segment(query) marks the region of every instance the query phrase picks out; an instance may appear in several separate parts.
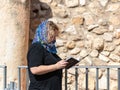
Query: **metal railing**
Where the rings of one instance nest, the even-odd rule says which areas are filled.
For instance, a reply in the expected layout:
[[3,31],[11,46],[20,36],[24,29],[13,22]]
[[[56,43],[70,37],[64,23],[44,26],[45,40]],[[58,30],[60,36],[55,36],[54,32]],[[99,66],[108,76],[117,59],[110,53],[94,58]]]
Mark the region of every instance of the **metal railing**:
[[[3,65],[0,65],[0,69],[3,69],[3,90],[21,90],[21,69],[26,69],[26,90],[28,90],[29,80],[28,74],[28,70],[27,66],[18,66],[18,86],[16,86],[16,83],[11,81],[9,82],[11,83],[7,84],[7,66]],[[8,86],[7,87],[7,85],[8,85]]]
[[[95,69],[96,71],[96,79],[95,77],[96,83],[95,90],[99,90],[99,69],[103,69],[102,68],[107,70],[107,78],[106,76],[107,82],[107,87],[106,85],[107,90],[110,90],[110,69],[114,68],[117,69],[117,75],[118,73],[117,77],[118,75],[117,80],[118,86],[118,90],[120,90],[120,66],[116,65],[111,65],[113,66],[109,65],[111,66],[75,66],[70,69],[74,69],[75,73],[75,90],[79,90],[78,87],[79,87],[78,85],[79,79],[78,81],[78,76],[79,74],[78,69],[85,69],[85,73],[86,71],[85,76],[85,83],[86,87],[85,85],[85,90],[89,90],[88,87],[89,79],[88,81],[89,75],[89,69]],[[26,90],[28,90],[29,82],[28,71],[28,67],[26,66],[18,66],[18,83],[17,90],[21,90],[21,69],[26,69]],[[6,87],[7,89],[7,66],[0,66],[0,68],[4,69],[3,70],[3,90],[5,90]],[[68,74],[68,70],[66,68],[65,70],[65,90],[67,90],[68,86],[68,85],[67,81],[68,83],[68,77],[67,79]],[[12,83],[11,85],[13,86]]]
[[28,90],[29,82],[28,69],[28,67],[26,66],[18,66],[18,90],[21,90],[21,69],[26,69],[26,90]]
[[[99,90],[99,80],[98,82],[99,78],[98,79],[99,75],[99,69],[102,69],[103,68],[107,70],[107,87],[106,85],[107,89],[108,90],[110,90],[110,69],[112,68],[116,68],[117,70],[118,75],[117,79],[118,83],[118,90],[120,90],[120,66],[115,66],[117,65],[113,66],[115,65],[110,66],[112,65],[108,66],[77,66],[71,67],[75,69],[75,90],[79,90],[78,87],[78,72],[79,74],[78,69],[83,68],[86,70],[85,76],[86,80],[85,82],[86,88],[85,86],[86,89],[84,90],[89,90],[88,87],[88,82],[89,84],[88,80],[89,76],[88,70],[90,69],[94,69],[92,68],[96,69],[96,86],[95,90]],[[67,90],[67,72],[68,72],[66,68],[65,70],[65,90]]]
[[7,88],[3,89],[6,90],[17,90],[17,86],[15,85],[18,85],[14,82],[12,81],[11,80],[9,84],[7,84]]
[[4,69],[3,70],[3,90],[5,90],[5,89],[7,85],[7,66],[3,65],[0,65],[0,68]]

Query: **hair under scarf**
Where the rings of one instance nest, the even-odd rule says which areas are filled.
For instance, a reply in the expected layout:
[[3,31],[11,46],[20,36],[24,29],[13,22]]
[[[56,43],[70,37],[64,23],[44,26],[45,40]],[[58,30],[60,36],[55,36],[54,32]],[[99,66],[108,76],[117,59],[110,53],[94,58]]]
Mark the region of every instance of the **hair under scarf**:
[[55,46],[55,42],[57,41],[54,41],[50,43],[48,43],[47,38],[47,31],[48,33],[47,24],[48,20],[44,21],[40,24],[36,30],[35,36],[33,40],[32,44],[35,43],[40,42],[45,49],[48,49],[46,50],[52,53],[57,53],[56,47]]

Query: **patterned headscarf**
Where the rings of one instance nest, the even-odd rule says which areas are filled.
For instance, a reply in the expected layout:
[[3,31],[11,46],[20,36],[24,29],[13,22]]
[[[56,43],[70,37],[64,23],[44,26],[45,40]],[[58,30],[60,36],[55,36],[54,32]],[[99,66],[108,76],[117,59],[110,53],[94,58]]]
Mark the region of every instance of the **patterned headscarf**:
[[47,29],[48,31],[47,26],[47,22],[49,21],[45,20],[47,21],[44,21],[40,24],[36,30],[35,36],[33,40],[32,44],[38,42],[40,42],[44,48],[48,49],[46,50],[52,53],[57,53],[56,47],[55,46],[55,42],[57,41],[54,41],[50,43],[48,43],[47,38],[47,31],[48,33]]

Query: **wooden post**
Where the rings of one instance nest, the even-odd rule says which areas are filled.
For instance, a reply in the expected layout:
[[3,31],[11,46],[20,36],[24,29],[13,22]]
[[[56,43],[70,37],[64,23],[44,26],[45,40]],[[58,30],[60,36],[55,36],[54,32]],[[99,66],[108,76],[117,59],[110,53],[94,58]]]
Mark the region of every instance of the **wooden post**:
[[[0,39],[0,65],[7,65],[7,82],[9,83],[11,81],[17,82],[18,78],[18,71],[17,67],[20,65],[26,65],[26,56],[28,48],[29,36],[29,32],[30,14],[30,0],[0,0]],[[23,82],[25,82],[25,76],[24,74],[21,80]],[[25,85],[24,83],[20,84],[22,85],[21,89],[24,90]],[[2,83],[2,78],[0,75],[0,83]],[[21,72],[24,73],[24,71]],[[0,85],[4,85],[2,84],[0,84]]]

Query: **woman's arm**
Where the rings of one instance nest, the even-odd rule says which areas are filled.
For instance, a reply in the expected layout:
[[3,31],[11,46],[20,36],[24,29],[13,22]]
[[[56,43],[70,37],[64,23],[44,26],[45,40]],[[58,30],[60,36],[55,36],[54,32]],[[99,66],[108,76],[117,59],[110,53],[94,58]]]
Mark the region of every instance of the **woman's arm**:
[[56,70],[65,68],[65,66],[66,66],[68,62],[66,62],[63,60],[60,61],[55,64],[49,65],[42,65],[35,67],[31,67],[30,70],[32,73],[33,74],[40,75],[45,74],[49,72],[55,71]]

